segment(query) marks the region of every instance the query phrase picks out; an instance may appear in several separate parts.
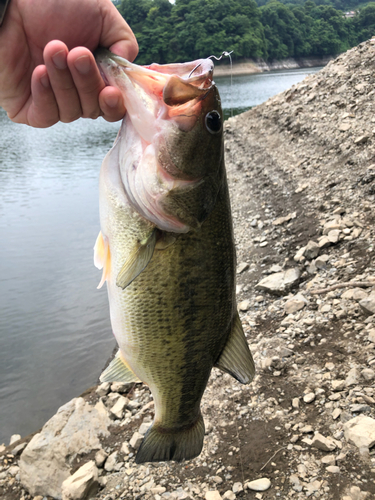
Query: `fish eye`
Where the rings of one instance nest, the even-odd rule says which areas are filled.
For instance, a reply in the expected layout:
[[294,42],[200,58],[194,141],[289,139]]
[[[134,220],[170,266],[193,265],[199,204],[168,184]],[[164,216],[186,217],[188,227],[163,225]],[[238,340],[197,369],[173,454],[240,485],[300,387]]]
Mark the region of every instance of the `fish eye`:
[[206,114],[205,120],[205,124],[208,131],[213,134],[219,133],[222,127],[222,122],[221,117],[218,111],[214,110]]

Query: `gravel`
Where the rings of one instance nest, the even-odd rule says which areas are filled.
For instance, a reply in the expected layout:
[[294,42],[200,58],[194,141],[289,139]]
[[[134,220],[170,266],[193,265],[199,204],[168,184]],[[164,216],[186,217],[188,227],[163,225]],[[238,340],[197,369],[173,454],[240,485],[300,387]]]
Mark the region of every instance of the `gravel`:
[[[92,459],[99,470],[99,489],[94,498],[104,500],[127,499],[286,499],[369,500],[375,496],[375,453],[373,440],[368,437],[375,426],[375,290],[374,239],[375,167],[374,150],[375,118],[375,41],[367,41],[337,58],[320,71],[263,104],[225,122],[225,147],[238,257],[237,294],[241,320],[256,363],[257,373],[252,385],[242,386],[227,375],[214,369],[202,402],[206,433],[203,451],[198,458],[181,464],[171,463],[135,465],[134,454],[153,415],[153,402],[147,388],[139,383],[127,386],[103,384],[83,396],[91,405],[101,400],[112,413],[111,436],[102,440],[102,452],[94,451],[77,459],[72,468],[71,475]],[[30,500],[30,496],[22,487],[17,468],[18,458],[13,450],[32,438],[27,437],[7,446],[0,446],[0,497],[5,500]],[[273,282],[272,288],[256,285]],[[271,280],[276,273],[280,285]],[[285,275],[294,277],[286,282]]]

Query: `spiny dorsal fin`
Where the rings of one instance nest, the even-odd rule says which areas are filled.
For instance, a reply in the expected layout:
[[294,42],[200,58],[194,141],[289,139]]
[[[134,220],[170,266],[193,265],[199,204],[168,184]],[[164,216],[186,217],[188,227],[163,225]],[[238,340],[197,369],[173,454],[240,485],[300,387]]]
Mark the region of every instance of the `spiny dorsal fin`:
[[156,229],[154,229],[150,235],[142,241],[138,243],[128,258],[117,276],[116,285],[123,289],[124,289],[146,268],[152,257],[156,242]]
[[250,383],[254,376],[255,372],[255,368],[253,359],[244,334],[238,313],[236,313],[232,324],[232,328],[227,342],[224,349],[214,366],[230,374],[240,382],[244,384]]
[[94,248],[94,265],[99,269],[103,269],[102,277],[100,282],[97,288],[100,289],[108,278],[110,274],[111,268],[111,258],[108,240],[104,238],[100,230]]
[[121,382],[126,383],[137,382],[141,382],[139,379],[126,364],[121,355],[121,351],[119,350],[115,357],[101,375],[100,378],[100,382]]

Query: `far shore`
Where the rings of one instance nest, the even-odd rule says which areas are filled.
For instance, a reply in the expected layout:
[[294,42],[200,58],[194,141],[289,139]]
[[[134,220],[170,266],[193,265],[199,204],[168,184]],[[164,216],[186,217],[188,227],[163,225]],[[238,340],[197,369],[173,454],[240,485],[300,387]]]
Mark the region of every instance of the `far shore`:
[[215,68],[214,72],[215,76],[230,76],[231,74],[236,76],[241,75],[245,75],[265,72],[275,70],[306,68],[324,66],[337,56],[324,56],[326,57],[302,58],[298,59],[290,58],[284,60],[269,62],[262,61],[246,60],[239,62],[234,62],[231,66],[227,58],[225,62],[215,62]]

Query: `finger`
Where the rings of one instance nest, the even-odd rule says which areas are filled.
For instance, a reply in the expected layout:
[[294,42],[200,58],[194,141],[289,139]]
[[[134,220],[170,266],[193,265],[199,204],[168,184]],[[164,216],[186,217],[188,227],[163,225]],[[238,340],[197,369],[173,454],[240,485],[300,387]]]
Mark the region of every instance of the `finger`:
[[54,40],[46,45],[43,55],[50,82],[58,107],[60,121],[68,123],[73,121],[82,116],[82,111],[79,96],[67,62],[68,50],[67,46],[61,41]]
[[124,105],[122,94],[118,88],[108,86],[103,89],[99,95],[99,102],[101,110],[102,110],[104,119],[110,122],[118,121],[125,115],[126,109]]
[[99,104],[99,93],[105,86],[92,53],[87,49],[83,47],[78,47],[73,49],[69,52],[67,62],[75,85],[79,96],[82,112],[82,116],[88,118],[96,118],[102,114]]
[[43,65],[35,67],[31,81],[31,90],[32,98],[30,106],[27,113],[27,120],[28,124],[34,127],[44,128],[53,125],[59,121],[59,110],[49,79],[46,67]]

